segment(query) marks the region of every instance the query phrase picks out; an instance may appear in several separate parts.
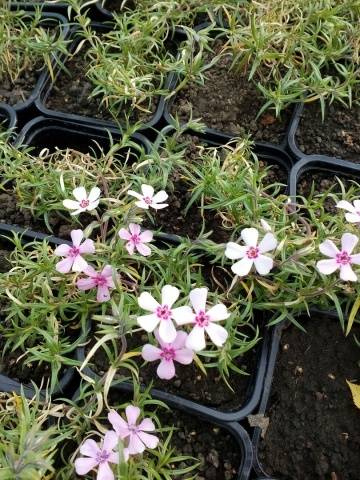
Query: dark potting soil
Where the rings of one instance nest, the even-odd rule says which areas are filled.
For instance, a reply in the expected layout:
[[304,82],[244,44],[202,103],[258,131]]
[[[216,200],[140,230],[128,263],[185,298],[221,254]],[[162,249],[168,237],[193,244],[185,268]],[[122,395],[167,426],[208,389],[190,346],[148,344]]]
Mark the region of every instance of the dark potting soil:
[[305,106],[296,135],[297,146],[306,154],[321,154],[344,159],[360,163],[360,103],[354,104],[351,109],[337,102],[326,107],[324,123],[322,120],[320,104],[317,102]]
[[[110,121],[114,121],[114,117],[106,106],[106,104],[101,102],[101,97],[98,96],[89,98],[95,86],[87,79],[86,74],[89,64],[85,53],[82,49],[78,54],[65,62],[65,66],[69,70],[70,75],[65,71],[60,72],[51,88],[48,96],[45,101],[45,105],[48,109]],[[129,115],[131,122],[141,121],[145,123],[151,119],[156,109],[156,102],[153,100],[149,113],[138,110],[130,111],[130,109],[125,107],[123,113]]]
[[110,11],[116,13],[123,11],[125,9],[132,10],[136,8],[137,1],[135,0],[105,0],[104,4],[104,8],[105,8]]
[[[241,451],[233,436],[224,429],[206,422],[202,420],[175,410],[161,412],[161,421],[163,426],[167,425],[175,427],[171,440],[171,445],[175,450],[175,454],[195,457],[201,461],[201,465],[194,471],[182,477],[183,480],[194,477],[198,480],[231,480],[237,478],[237,474],[241,461]],[[184,468],[194,462],[186,461],[182,465]]]
[[40,73],[39,69],[40,69],[42,65],[38,65],[31,70],[27,70],[14,82],[11,81],[10,78],[5,78],[0,81],[0,101],[4,102],[11,105],[14,105],[20,102],[25,102],[29,98],[35,87],[39,77]]
[[[360,183],[360,176],[359,178],[348,176],[343,176],[339,174],[331,174],[324,172],[313,170],[311,170],[302,174],[297,184],[297,195],[308,198],[311,193],[313,185],[314,187],[314,195],[317,195],[327,191],[331,188],[331,193],[337,194],[341,194],[341,188],[338,179],[342,182],[346,190],[356,183]],[[338,214],[340,210],[336,207],[336,203],[331,196],[327,196],[324,200],[324,208],[329,213]],[[360,188],[359,193],[360,195]]]
[[[252,378],[256,374],[257,357],[256,350],[252,349],[237,360],[236,365],[245,373],[242,375],[232,371],[229,379],[228,379],[233,391],[226,385],[216,368],[208,368],[205,376],[194,362],[188,366],[175,363],[176,377],[168,381],[160,380],[155,372],[159,362],[145,363],[141,356],[133,357],[139,368],[139,381],[146,386],[153,382],[153,387],[197,402],[207,406],[227,411],[239,409],[245,403]],[[109,360],[104,350],[99,348],[91,360],[93,370],[99,375],[103,375],[109,368]],[[127,334],[127,351],[141,351],[142,346],[149,342],[148,335],[140,332],[131,336]],[[92,340],[86,348],[86,355],[96,341]],[[118,372],[119,375],[129,376],[129,371]],[[119,341],[119,351],[121,346]]]
[[[248,80],[248,72],[240,73],[230,70],[233,58],[229,55],[224,55],[218,62],[205,73],[206,78],[203,86],[194,83],[190,83],[178,92],[171,107],[171,115],[178,115],[183,122],[189,121],[191,109],[193,118],[201,118],[207,127],[238,136],[243,136],[250,133],[253,140],[270,142],[278,144],[284,140],[287,128],[291,118],[291,109],[285,109],[278,119],[270,110],[264,113],[256,120],[258,113],[265,102],[261,94],[253,83]],[[216,41],[214,48],[215,55],[219,53],[224,45],[223,41]],[[209,63],[214,54],[205,54],[205,63]]]
[[[360,431],[359,426],[360,412],[353,403],[351,393],[346,380],[356,383],[360,383],[360,347],[356,345],[352,336],[345,337],[338,322],[324,318],[314,317],[304,323],[306,334],[292,326],[284,332],[282,339],[274,376],[268,412],[270,423],[264,439],[260,444],[260,459],[266,471],[277,478],[289,480],[319,479],[340,480],[358,480],[360,472]],[[359,338],[359,329],[357,325],[353,331]]]

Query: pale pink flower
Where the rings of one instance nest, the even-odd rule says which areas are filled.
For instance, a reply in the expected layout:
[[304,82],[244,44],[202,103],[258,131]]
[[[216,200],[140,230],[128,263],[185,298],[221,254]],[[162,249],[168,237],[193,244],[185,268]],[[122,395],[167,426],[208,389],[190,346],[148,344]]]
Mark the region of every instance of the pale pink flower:
[[191,308],[187,306],[172,308],[172,306],[178,298],[180,293],[178,289],[170,285],[164,285],[161,291],[161,305],[156,301],[151,294],[147,292],[143,292],[138,299],[138,303],[141,308],[154,313],[150,314],[137,317],[138,324],[148,332],[152,332],[159,324],[159,337],[165,342],[170,343],[174,341],[176,337],[176,329],[172,320],[173,319],[178,323],[184,315],[188,317],[191,312]]
[[352,264],[360,265],[360,254],[351,255],[351,254],[358,242],[358,237],[350,233],[346,233],[342,235],[341,244],[341,251],[339,251],[335,244],[330,240],[326,240],[320,244],[319,248],[322,254],[323,254],[331,259],[322,260],[318,261],[316,267],[322,274],[327,275],[331,274],[340,268],[340,278],[345,281],[357,281],[357,276],[353,271],[351,267]]
[[67,199],[63,201],[64,207],[75,211],[70,214],[73,215],[77,215],[80,213],[87,211],[91,211],[97,208],[101,191],[98,187],[93,187],[88,196],[84,187],[81,186],[74,189],[72,193],[76,200]]
[[129,226],[129,230],[121,228],[119,232],[119,237],[124,240],[128,241],[126,244],[126,248],[130,255],[134,254],[134,250],[137,250],[141,255],[146,256],[151,255],[151,250],[145,243],[151,242],[153,238],[153,234],[150,230],[146,230],[141,233],[141,226],[130,222]]
[[96,272],[92,266],[88,266],[84,271],[88,278],[84,278],[78,279],[77,283],[77,287],[81,290],[88,290],[93,288],[97,288],[97,302],[103,302],[108,301],[110,297],[109,289],[111,289],[115,287],[113,279],[113,270],[110,265],[106,265],[101,272]]
[[160,363],[157,369],[157,375],[162,379],[169,380],[175,376],[175,367],[174,362],[177,362],[186,365],[190,364],[193,359],[193,350],[184,347],[188,336],[184,331],[178,331],[175,340],[170,343],[163,342],[159,335],[158,330],[155,331],[155,336],[160,346],[160,348],[150,344],[144,345],[142,349],[142,357],[149,362],[160,360]]
[[347,210],[350,213],[346,213],[345,216],[346,220],[351,223],[360,223],[360,200],[354,200],[352,205],[349,201],[342,200],[336,204],[336,207],[339,208]]
[[128,405],[125,410],[126,416],[126,422],[115,410],[111,410],[108,415],[108,419],[119,438],[127,442],[127,446],[124,449],[124,455],[135,455],[144,452],[146,448],[153,449],[157,447],[159,440],[156,436],[146,432],[155,432],[155,426],[151,419],[145,418],[137,425],[137,421],[140,415],[140,409],[137,407],[132,405]]
[[245,244],[244,246],[233,242],[229,242],[226,247],[225,256],[231,259],[242,259],[231,266],[231,270],[238,276],[244,276],[248,274],[254,263],[256,271],[261,275],[267,275],[273,267],[273,259],[268,256],[263,254],[275,249],[277,245],[277,241],[275,237],[272,233],[266,233],[260,243],[258,245],[258,238],[259,234],[257,229],[253,228],[242,229],[241,236]]
[[71,270],[74,272],[82,272],[88,265],[81,255],[84,254],[91,254],[95,253],[94,242],[90,239],[86,239],[81,245],[84,235],[83,230],[77,229],[79,230],[72,230],[70,235],[72,239],[73,245],[63,244],[60,245],[55,249],[54,254],[65,258],[56,264],[56,270],[61,273],[67,273]]
[[220,303],[207,310],[206,304],[208,291],[208,288],[195,288],[190,293],[189,297],[195,313],[183,315],[178,321],[178,325],[193,324],[194,326],[187,339],[186,340],[186,347],[195,351],[201,351],[206,347],[205,332],[207,333],[211,340],[216,346],[221,347],[227,339],[228,333],[225,328],[217,324],[217,322],[227,319],[230,315],[227,311],[226,306]]
[[97,443],[92,439],[87,440],[80,446],[80,453],[85,456],[75,459],[75,470],[78,475],[85,475],[98,466],[97,480],[114,480],[115,478],[109,463],[118,464],[119,462],[119,453],[114,451],[118,444],[118,437],[114,431],[107,431],[101,446],[99,447]]
[[147,209],[151,207],[155,209],[162,209],[168,206],[168,204],[162,202],[166,201],[168,197],[167,193],[163,189],[154,195],[154,189],[151,185],[141,184],[141,194],[132,190],[128,190],[128,194],[138,199],[138,201],[134,204],[140,208]]

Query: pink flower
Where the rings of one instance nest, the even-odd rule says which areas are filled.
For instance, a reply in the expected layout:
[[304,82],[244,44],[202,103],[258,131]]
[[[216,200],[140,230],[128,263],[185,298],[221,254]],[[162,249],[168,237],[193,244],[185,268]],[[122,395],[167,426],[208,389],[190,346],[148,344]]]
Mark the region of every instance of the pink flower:
[[257,246],[258,240],[258,230],[254,228],[247,228],[242,230],[241,236],[245,244],[245,246],[238,245],[237,243],[229,242],[226,247],[225,256],[231,259],[242,259],[231,266],[231,269],[236,275],[243,276],[248,275],[254,263],[256,271],[261,275],[267,275],[273,267],[273,259],[263,254],[275,249],[277,245],[277,241],[275,237],[272,233],[266,233],[261,242]]
[[350,233],[346,233],[342,235],[341,244],[341,252],[331,240],[326,240],[320,244],[319,248],[322,254],[323,254],[331,259],[321,260],[317,262],[317,268],[322,274],[327,275],[331,274],[340,268],[340,278],[345,281],[357,281],[357,277],[350,266],[353,264],[360,265],[360,254],[350,255],[357,244],[359,240],[357,236]]
[[186,341],[186,347],[195,351],[201,351],[206,347],[205,332],[207,333],[214,344],[219,347],[223,345],[227,339],[228,333],[225,328],[220,325],[217,325],[217,322],[227,319],[230,315],[227,311],[226,305],[218,304],[206,311],[206,304],[208,289],[206,288],[195,288],[190,293],[190,301],[195,311],[195,315],[192,311],[190,315],[183,315],[178,322],[179,326],[190,323],[194,325],[194,326]]
[[178,331],[175,340],[171,343],[167,343],[163,342],[159,335],[158,330],[155,331],[155,336],[161,348],[159,348],[149,344],[144,345],[142,351],[142,357],[149,362],[160,360],[160,363],[157,369],[157,375],[162,379],[169,380],[175,376],[175,370],[174,361],[186,365],[190,364],[193,359],[193,351],[185,347],[185,343],[188,335],[182,331]]
[[130,255],[133,255],[135,248],[142,256],[147,256],[151,254],[151,250],[145,243],[151,242],[153,238],[153,233],[148,230],[141,232],[141,229],[139,225],[130,222],[129,226],[129,230],[122,228],[119,232],[119,236],[121,239],[128,240],[126,248]]
[[344,209],[351,213],[346,213],[345,216],[346,220],[351,223],[360,223],[360,200],[355,200],[352,205],[349,201],[341,200],[343,201],[338,202],[336,206],[338,208]]
[[137,426],[137,421],[140,414],[140,408],[130,405],[125,409],[127,421],[125,421],[116,411],[111,410],[108,415],[108,419],[119,438],[128,442],[127,446],[124,450],[124,455],[135,455],[143,452],[147,448],[153,449],[157,447],[159,440],[156,436],[146,432],[151,432],[155,431],[155,426],[151,419],[147,418],[143,419]]
[[162,190],[154,195],[154,190],[152,186],[143,184],[141,186],[142,195],[132,190],[128,190],[128,194],[140,200],[134,203],[140,208],[146,209],[148,210],[150,206],[155,209],[162,209],[168,206],[168,204],[163,203],[168,197],[167,193]]
[[80,447],[80,453],[87,458],[82,457],[75,459],[75,470],[78,475],[85,475],[96,467],[98,466],[97,480],[114,480],[115,478],[109,463],[119,464],[119,454],[113,451],[118,444],[118,437],[114,431],[106,432],[101,448],[94,440],[90,439],[86,440]]
[[99,203],[99,199],[101,191],[98,187],[93,187],[88,196],[84,187],[80,186],[73,190],[73,195],[77,201],[68,199],[64,200],[63,203],[64,207],[75,211],[70,214],[72,215],[77,215],[82,212],[89,211],[96,209]]
[[62,244],[57,247],[53,253],[57,256],[66,257],[56,264],[56,270],[61,273],[67,273],[71,270],[75,272],[82,272],[88,265],[86,261],[82,258],[81,254],[91,254],[95,253],[94,242],[90,239],[86,239],[81,246],[81,243],[84,236],[83,231],[79,229],[80,230],[72,230],[71,235],[73,246]]
[[77,287],[81,290],[88,290],[93,288],[97,288],[97,302],[103,302],[108,301],[110,297],[109,289],[111,289],[115,287],[113,279],[113,270],[110,265],[106,265],[101,272],[96,272],[92,266],[88,266],[84,271],[88,278],[82,278],[77,281]]
[[180,293],[178,289],[170,285],[164,285],[161,291],[161,305],[147,292],[143,292],[138,299],[138,303],[141,308],[154,313],[153,314],[140,316],[137,319],[138,324],[148,332],[152,332],[159,324],[159,337],[165,342],[170,343],[174,341],[176,337],[176,330],[172,320],[173,319],[178,323],[184,315],[188,317],[191,312],[191,308],[187,306],[180,307],[173,309],[171,308],[178,298]]

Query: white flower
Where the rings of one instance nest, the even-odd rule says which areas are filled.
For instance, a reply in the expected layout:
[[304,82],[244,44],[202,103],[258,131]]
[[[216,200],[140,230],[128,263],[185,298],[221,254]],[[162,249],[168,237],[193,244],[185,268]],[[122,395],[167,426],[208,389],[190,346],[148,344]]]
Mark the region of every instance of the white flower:
[[84,187],[81,186],[74,189],[72,193],[76,200],[67,199],[63,201],[64,207],[75,211],[70,214],[73,215],[77,215],[82,212],[89,211],[96,209],[99,203],[99,199],[101,192],[98,187],[93,187],[88,196]]
[[168,206],[168,204],[160,202],[166,201],[168,197],[167,193],[163,189],[154,195],[154,190],[152,186],[144,184],[142,184],[141,187],[142,194],[129,189],[128,194],[140,200],[134,203],[140,208],[147,209],[151,207],[155,209],[162,209]]
[[360,200],[355,200],[352,205],[349,201],[342,200],[336,204],[336,207],[339,208],[347,210],[347,211],[351,213],[346,213],[345,216],[346,220],[351,223],[360,223]]
[[322,254],[323,254],[331,259],[322,260],[318,261],[316,267],[322,274],[327,275],[331,274],[340,268],[340,278],[345,281],[357,281],[357,277],[351,268],[351,264],[360,265],[360,254],[350,255],[357,244],[359,240],[357,236],[350,233],[346,233],[342,235],[341,244],[341,251],[339,251],[335,244],[330,240],[326,240],[320,244],[319,248]]
[[275,249],[277,245],[277,241],[275,237],[272,233],[266,233],[264,237],[257,246],[259,233],[257,229],[253,228],[247,228],[241,231],[241,236],[245,244],[245,246],[238,245],[237,243],[229,242],[226,247],[225,256],[231,259],[242,259],[231,266],[231,270],[237,275],[242,276],[248,275],[254,263],[256,271],[261,275],[267,275],[273,267],[273,259],[263,254]]
[[227,311],[226,305],[218,304],[207,310],[206,307],[208,288],[195,288],[190,293],[190,301],[195,311],[195,315],[191,310],[191,314],[186,314],[177,320],[178,325],[182,325],[192,323],[194,326],[186,341],[186,347],[191,350],[198,351],[202,350],[206,347],[205,332],[208,334],[211,340],[216,346],[221,347],[225,342],[228,336],[228,333],[225,328],[220,325],[217,325],[217,322],[227,319],[230,315]]
[[156,301],[151,294],[147,292],[143,292],[138,299],[139,306],[145,310],[153,312],[149,315],[138,316],[137,320],[138,324],[148,332],[152,332],[159,324],[159,335],[162,340],[167,343],[171,343],[175,340],[177,333],[172,320],[173,319],[178,323],[184,316],[189,317],[192,312],[190,306],[184,306],[176,308],[171,308],[178,298],[180,293],[178,289],[170,285],[165,285],[161,291],[161,305]]

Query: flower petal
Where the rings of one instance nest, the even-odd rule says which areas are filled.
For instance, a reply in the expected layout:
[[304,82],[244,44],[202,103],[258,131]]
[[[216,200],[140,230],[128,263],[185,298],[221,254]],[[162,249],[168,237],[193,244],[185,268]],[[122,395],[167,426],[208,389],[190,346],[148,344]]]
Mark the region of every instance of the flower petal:
[[91,254],[95,253],[95,246],[93,240],[89,239],[86,239],[83,243],[83,244],[79,246],[79,252],[82,254]]
[[130,231],[132,235],[139,235],[141,230],[140,225],[134,223],[130,223],[129,226],[129,231]]
[[150,418],[144,418],[140,423],[138,426],[138,430],[145,431],[155,431],[155,426],[153,422]]
[[66,256],[68,255],[71,248],[70,245],[64,244],[60,244],[54,251],[54,255],[59,256]]
[[139,434],[138,435],[141,440],[145,445],[147,448],[152,449],[156,448],[159,442],[159,438],[154,435],[150,434],[141,431],[137,433]]
[[259,255],[254,261],[255,267],[257,272],[261,275],[266,275],[270,272],[273,267],[274,262],[273,259],[265,255]]
[[345,209],[346,210],[353,213],[356,213],[356,208],[349,202],[344,200],[340,200],[336,205],[337,208]]
[[143,184],[141,186],[141,190],[144,197],[154,198],[153,197],[154,193],[154,189],[151,185]]
[[173,361],[171,360],[167,360],[163,359],[160,363],[157,368],[157,374],[159,378],[165,380],[169,380],[175,376],[175,366]]
[[354,200],[353,202],[354,206],[354,210],[358,212],[360,211],[360,200]]
[[253,228],[246,228],[241,231],[241,236],[244,242],[247,246],[250,246],[257,247],[258,237],[259,234],[257,229],[252,227]]
[[145,315],[137,317],[137,322],[141,328],[142,328],[149,333],[153,331],[157,326],[159,324],[160,320],[155,314],[147,314],[149,315]]
[[101,272],[101,275],[104,277],[108,277],[112,278],[113,272],[113,267],[110,265],[105,265]]
[[183,325],[189,323],[193,323],[195,318],[195,316],[190,306],[183,306],[182,307],[178,307],[174,309],[172,309],[172,317],[178,325]]
[[94,202],[98,201],[99,198],[101,194],[101,190],[97,187],[93,187],[90,191],[89,196],[88,194],[88,199],[90,203],[94,203]]
[[88,439],[80,446],[80,450],[79,450],[81,454],[90,457],[96,457],[97,453],[101,450],[100,449],[97,443],[92,439]]
[[339,254],[339,251],[333,241],[327,239],[319,245],[319,249],[322,254],[329,257],[335,257],[338,252]]
[[79,202],[72,200],[68,199],[64,199],[66,200],[63,200],[63,206],[68,209],[73,210],[78,209],[79,207]]
[[81,256],[82,255],[77,255],[74,260],[73,262],[72,269],[73,272],[82,272],[87,268],[88,264]]
[[132,405],[128,405],[125,410],[127,420],[129,425],[136,425],[137,420],[140,415],[141,412],[139,407]]
[[70,234],[72,241],[73,245],[77,247],[79,246],[84,236],[83,231],[80,229],[74,229],[76,230],[72,230]]
[[225,255],[227,258],[235,260],[244,257],[248,248],[245,246],[238,245],[237,243],[232,242],[228,242],[226,246],[225,253]]
[[143,243],[147,243],[152,241],[153,237],[153,232],[149,230],[144,230],[140,235],[140,241]]
[[121,228],[118,233],[119,237],[124,240],[130,240],[131,238],[132,237],[130,232],[124,228]]
[[150,205],[153,206],[151,207],[157,210],[162,209],[168,207],[168,204],[164,203],[160,203],[156,204],[154,204]]
[[108,462],[103,462],[105,463],[100,463],[98,469],[97,480],[115,480],[115,478],[112,470]]
[[196,324],[188,336],[186,342],[186,347],[194,351],[199,351],[204,350],[206,346],[204,328],[201,327],[197,325]]
[[346,220],[351,223],[360,223],[360,214],[356,213],[346,213],[345,216]]
[[129,450],[130,455],[136,455],[136,454],[144,452],[145,448],[145,446],[138,436],[134,433],[133,432],[130,436],[128,447],[128,452]]
[[360,252],[359,254],[351,255],[351,263],[358,265],[360,265]]
[[226,341],[228,337],[228,333],[225,328],[220,325],[212,323],[209,323],[209,324],[205,329],[211,340],[216,346],[221,347]]
[[354,248],[357,244],[359,240],[359,239],[356,235],[349,233],[344,233],[341,240],[342,250],[346,251],[349,254],[351,254]]
[[204,287],[202,288],[196,288],[191,291],[189,295],[190,301],[196,313],[200,311],[205,311],[206,309],[206,303],[208,291],[208,288]]
[[107,285],[99,285],[97,289],[97,301],[100,303],[110,300],[110,294],[109,289]]
[[75,470],[78,475],[85,475],[90,471],[95,468],[98,464],[98,461],[94,458],[77,458],[75,461]]
[[138,303],[141,308],[147,311],[155,312],[156,308],[160,306],[159,304],[150,293],[146,292],[143,292],[138,298]]
[[153,202],[156,203],[161,203],[167,200],[168,198],[168,194],[163,190],[162,190],[158,192],[153,196]]
[[340,268],[340,278],[345,281],[357,281],[357,276],[353,271],[350,264],[345,264],[347,265],[341,265]]
[[149,208],[149,204],[147,203],[143,200],[138,200],[140,201],[135,202],[135,205],[139,208],[140,208],[148,210]]
[[69,273],[73,264],[74,260],[71,256],[64,258],[64,259],[57,263],[55,267],[58,272],[64,274]]
[[118,437],[114,431],[111,430],[106,432],[104,437],[103,444],[103,449],[109,451],[113,450],[117,445],[118,443]]
[[325,260],[321,260],[317,262],[316,267],[320,273],[324,274],[325,275],[331,274],[337,270],[339,268],[339,264],[337,263],[335,259],[327,259]]
[[138,243],[136,246],[137,251],[142,255],[144,256],[148,256],[151,255],[151,250],[148,246],[143,243]]
[[230,313],[228,313],[227,308],[225,305],[220,303],[216,305],[211,308],[206,312],[212,322],[215,322],[224,320],[230,317]]
[[122,439],[126,438],[129,434],[129,430],[127,422],[114,410],[113,409],[109,411],[108,415],[108,419],[113,428],[118,436]]
[[82,279],[78,279],[76,284],[79,289],[85,291],[93,288],[96,287],[96,283],[93,278],[80,278]]
[[86,208],[87,211],[91,211],[95,209],[96,209],[99,204],[99,200],[95,200],[97,201],[90,202],[89,204]]
[[175,340],[176,336],[176,330],[172,320],[162,320],[160,321],[159,330],[159,335],[163,341],[167,343],[171,343]]
[[131,241],[130,241],[126,243],[125,247],[129,254],[132,255],[134,254],[135,246],[133,242]]
[[83,186],[80,186],[76,188],[72,191],[73,195],[78,202],[81,202],[81,200],[87,199],[87,195],[86,190]]
[[235,274],[239,276],[243,276],[247,275],[250,271],[253,264],[253,260],[248,258],[249,257],[244,257],[239,261],[232,265],[231,269]]
[[261,241],[258,246],[260,253],[265,253],[274,250],[277,246],[278,242],[275,236],[271,233],[266,233],[262,240]]
[[183,331],[177,331],[177,334],[175,339],[172,343],[171,346],[176,350],[178,349],[182,349],[185,345],[187,337],[187,333]]
[[175,361],[182,364],[186,365],[190,364],[193,360],[194,354],[192,350],[187,348],[184,348],[176,350],[175,355]]
[[128,195],[132,196],[140,200],[143,198],[143,197],[144,196],[139,193],[132,190],[128,190]]
[[142,356],[144,360],[150,362],[158,360],[161,358],[161,349],[150,344],[145,344],[142,348]]
[[162,305],[166,305],[170,308],[175,303],[179,296],[180,292],[177,287],[172,286],[170,285],[166,285],[162,287],[161,294],[161,299]]

